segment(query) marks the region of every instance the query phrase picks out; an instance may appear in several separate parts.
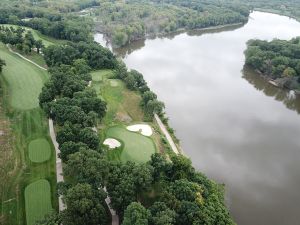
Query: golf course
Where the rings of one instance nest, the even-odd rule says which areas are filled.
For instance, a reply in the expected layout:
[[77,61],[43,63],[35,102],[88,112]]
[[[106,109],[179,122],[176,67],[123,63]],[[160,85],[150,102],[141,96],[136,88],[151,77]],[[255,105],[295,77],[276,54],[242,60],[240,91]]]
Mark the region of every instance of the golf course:
[[120,141],[122,144],[121,149],[111,150],[110,149],[109,156],[112,159],[117,159],[123,162],[132,161],[140,163],[144,163],[150,160],[152,154],[156,153],[156,148],[154,143],[152,139],[141,134],[130,131],[123,127],[119,126],[115,126],[108,129],[106,133],[106,138],[114,138]]
[[8,215],[3,220],[8,224],[23,224],[34,225],[37,219],[40,220],[52,209],[56,209],[58,204],[56,193],[55,158],[54,150],[48,134],[48,128],[47,119],[42,111],[39,107],[38,97],[44,84],[48,78],[48,73],[8,50],[4,44],[0,44],[0,50],[1,58],[5,61],[6,65],[1,74],[1,84],[3,91],[3,106],[9,118],[14,138],[13,147],[13,153],[11,159],[14,165],[12,169],[9,164],[12,175],[3,187],[2,194],[1,210],[4,215]]

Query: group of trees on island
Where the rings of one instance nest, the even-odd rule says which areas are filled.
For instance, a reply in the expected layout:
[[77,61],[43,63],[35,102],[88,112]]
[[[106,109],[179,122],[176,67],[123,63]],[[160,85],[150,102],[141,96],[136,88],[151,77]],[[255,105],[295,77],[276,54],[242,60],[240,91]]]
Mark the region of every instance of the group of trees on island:
[[35,40],[31,31],[28,31],[21,27],[13,28],[15,27],[9,26],[0,26],[0,41],[4,43],[5,44],[9,44],[15,47],[20,51],[24,52],[26,54],[30,53],[35,48],[38,54],[40,51],[44,46],[41,40]]
[[289,41],[281,40],[276,39],[270,42],[261,40],[250,40],[248,43],[248,47],[245,52],[246,60],[246,64],[257,70],[268,77],[272,79],[276,80],[279,85],[292,89],[298,89],[300,86],[300,38],[298,37]]

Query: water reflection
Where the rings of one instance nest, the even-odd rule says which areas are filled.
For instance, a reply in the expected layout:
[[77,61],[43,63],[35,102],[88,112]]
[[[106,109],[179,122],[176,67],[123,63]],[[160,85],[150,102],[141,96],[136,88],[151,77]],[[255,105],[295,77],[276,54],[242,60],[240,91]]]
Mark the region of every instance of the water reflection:
[[175,130],[185,152],[192,160],[194,166],[219,182],[226,184],[228,204],[236,223],[244,225],[290,225],[299,224],[300,200],[300,162],[300,119],[299,112],[300,106],[298,97],[294,99],[288,97],[288,92],[272,87],[262,79],[247,71],[242,72],[245,58],[243,53],[246,48],[246,43],[249,39],[258,38],[268,40],[275,38],[288,39],[300,35],[300,23],[290,18],[266,13],[254,12],[246,25],[236,29],[219,32],[198,33],[183,33],[171,38],[159,38],[143,42],[137,50],[128,49],[125,55],[124,60],[128,67],[141,71],[150,87],[166,105],[166,111],[170,118],[170,124]]
[[295,94],[296,93],[292,90],[284,90],[273,85],[269,83],[260,75],[254,71],[250,68],[246,67],[244,67],[243,72],[243,78],[244,78],[258,90],[263,92],[266,96],[274,97],[274,99],[278,101],[283,102],[286,107],[292,110],[297,111],[298,114],[300,114],[300,96]]

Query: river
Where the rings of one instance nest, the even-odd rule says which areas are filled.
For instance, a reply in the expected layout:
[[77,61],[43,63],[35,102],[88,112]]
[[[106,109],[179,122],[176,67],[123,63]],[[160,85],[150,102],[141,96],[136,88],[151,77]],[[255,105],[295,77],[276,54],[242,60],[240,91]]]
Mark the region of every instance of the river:
[[287,17],[261,12],[253,12],[250,16],[249,22],[243,26],[211,31],[197,31],[178,34],[167,37],[137,42],[116,52],[122,55],[124,61],[128,67],[142,72],[150,87],[166,105],[166,112],[170,119],[170,125],[176,130],[176,134],[186,155],[191,158],[194,166],[218,182],[226,184],[226,202],[235,221],[242,225],[296,225],[300,223],[300,97],[296,97],[291,93],[279,89],[267,83],[256,74],[247,69],[243,70],[245,58],[243,53],[246,48],[246,42],[250,39],[256,38],[270,40],[274,38],[287,39],[300,35],[300,23]]

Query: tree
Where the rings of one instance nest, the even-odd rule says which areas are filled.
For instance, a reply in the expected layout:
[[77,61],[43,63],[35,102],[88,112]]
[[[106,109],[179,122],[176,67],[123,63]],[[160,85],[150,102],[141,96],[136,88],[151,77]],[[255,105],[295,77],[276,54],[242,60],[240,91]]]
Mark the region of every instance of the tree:
[[124,215],[124,219],[122,225],[148,225],[148,219],[150,215],[148,210],[144,208],[141,204],[136,202],[132,202],[127,208],[125,211]]
[[34,43],[35,46],[37,50],[38,55],[39,54],[41,49],[45,47],[44,46],[42,40],[36,40]]
[[296,76],[297,73],[296,72],[293,68],[289,67],[287,68],[283,71],[283,76],[286,77],[292,77]]
[[62,213],[62,224],[67,225],[81,225],[85,224],[94,225],[106,225],[108,221],[108,217],[106,213],[105,209],[102,204],[107,194],[101,189],[93,190],[91,186],[87,184],[77,184],[77,185],[69,189],[64,197],[64,200],[67,206],[65,210]]
[[148,105],[147,104],[150,100],[154,100],[157,99],[157,95],[153,92],[151,91],[147,91],[143,93],[142,98],[142,106]]
[[64,142],[60,147],[60,153],[59,157],[61,158],[63,162],[67,162],[69,155],[73,154],[77,152],[82,148],[88,148],[87,145],[81,142],[77,142],[69,141],[68,142]]
[[61,215],[60,215],[55,212],[53,212],[45,216],[45,218],[37,222],[36,225],[60,225],[61,223]]
[[77,182],[82,183],[87,183],[96,189],[100,187],[104,187],[104,181],[107,176],[109,171],[108,166],[108,161],[105,160],[102,155],[97,152],[90,149],[85,148],[81,148],[80,151],[73,154],[69,156],[69,159],[64,169],[64,174],[73,179]]
[[4,60],[0,58],[0,72],[2,72],[3,68],[6,64]]
[[169,209],[165,203],[163,202],[155,202],[149,209],[151,215],[149,219],[149,224],[152,225],[171,225],[175,224],[175,218],[176,214],[174,210]]

